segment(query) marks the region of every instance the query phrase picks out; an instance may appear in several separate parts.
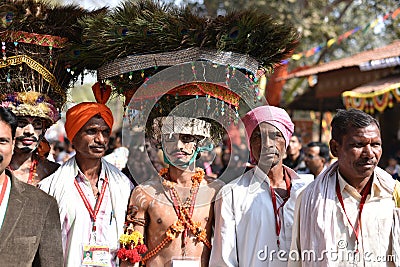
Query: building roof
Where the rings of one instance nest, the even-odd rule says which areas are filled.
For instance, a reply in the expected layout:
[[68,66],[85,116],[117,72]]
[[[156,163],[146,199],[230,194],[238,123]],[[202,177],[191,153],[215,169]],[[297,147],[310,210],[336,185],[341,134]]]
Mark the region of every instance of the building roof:
[[290,73],[282,79],[288,79],[307,76],[313,75],[324,72],[335,70],[346,67],[359,66],[361,70],[368,70],[385,67],[391,66],[400,65],[400,40],[397,40],[389,45],[371,50],[366,51],[356,54],[355,55],[326,63],[321,64],[304,70],[300,70],[295,72]]
[[386,92],[400,87],[400,75],[394,75],[396,76],[392,76],[377,80],[373,82],[368,83],[355,88],[350,91],[347,91],[342,94],[343,96],[362,97],[370,97],[382,94]]

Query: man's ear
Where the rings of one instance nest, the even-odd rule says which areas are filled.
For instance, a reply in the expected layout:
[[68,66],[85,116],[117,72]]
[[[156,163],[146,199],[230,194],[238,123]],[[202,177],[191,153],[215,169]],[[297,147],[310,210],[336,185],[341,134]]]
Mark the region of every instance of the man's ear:
[[331,139],[329,143],[331,154],[335,157],[337,157],[337,153],[338,147],[339,145],[337,141],[333,139]]

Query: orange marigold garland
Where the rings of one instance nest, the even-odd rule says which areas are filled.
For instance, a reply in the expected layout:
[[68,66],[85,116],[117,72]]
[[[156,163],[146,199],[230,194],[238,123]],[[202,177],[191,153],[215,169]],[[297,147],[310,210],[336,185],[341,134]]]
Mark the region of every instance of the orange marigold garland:
[[[177,198],[179,203],[180,203],[179,208],[178,220],[168,228],[165,234],[165,237],[160,244],[147,253],[143,258],[142,261],[143,264],[148,260],[154,256],[170,242],[178,237],[179,235],[184,233],[186,228],[190,230],[194,234],[198,240],[202,242],[211,250],[211,245],[207,237],[206,230],[202,228],[200,222],[195,222],[191,219],[191,215],[186,205],[181,202],[177,193],[174,187],[176,183],[170,180],[169,176],[169,172],[168,168],[164,168],[159,171],[159,176],[163,178],[162,184],[170,190],[171,190],[174,197]],[[191,194],[190,200],[193,196],[195,198],[193,194],[199,186],[201,182],[204,178],[205,174],[204,170],[200,168],[196,168],[195,173],[191,178],[192,183]]]
[[133,264],[141,261],[142,257],[141,255],[147,253],[147,248],[143,241],[143,235],[138,231],[134,229],[132,223],[126,229],[125,233],[121,236],[119,240],[120,244],[120,247],[117,253],[117,257],[124,261],[128,261]]
[[[195,170],[195,174],[191,177],[192,185],[195,186],[199,186],[205,175],[205,173],[203,169],[201,168],[196,168]],[[159,175],[163,178],[163,185],[167,187],[168,188],[173,188],[175,184],[175,182],[170,181],[168,171],[169,173],[168,168],[164,168],[159,171]]]

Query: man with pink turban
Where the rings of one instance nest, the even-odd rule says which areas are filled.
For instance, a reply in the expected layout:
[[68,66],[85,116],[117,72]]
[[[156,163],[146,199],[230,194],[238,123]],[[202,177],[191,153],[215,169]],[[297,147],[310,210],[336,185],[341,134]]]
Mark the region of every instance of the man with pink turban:
[[62,228],[62,237],[64,253],[64,266],[69,267],[81,266],[85,256],[84,252],[90,251],[92,256],[92,262],[85,261],[85,264],[97,266],[117,266],[116,254],[119,247],[119,236],[123,235],[126,210],[130,195],[133,186],[129,179],[113,165],[103,159],[109,140],[113,123],[113,116],[111,110],[104,104],[84,102],[67,110],[65,127],[68,139],[72,142],[77,154],[66,162],[53,174],[39,183],[39,188],[56,198],[58,203]]
[[286,266],[291,242],[291,236],[295,204],[297,196],[306,185],[293,170],[282,164],[282,160],[289,142],[290,138],[294,131],[294,126],[289,116],[285,110],[272,106],[261,106],[250,111],[242,118],[247,134],[247,138],[252,163],[256,165],[255,167],[222,188],[218,195],[215,205],[215,229],[213,246],[211,254],[210,266]]

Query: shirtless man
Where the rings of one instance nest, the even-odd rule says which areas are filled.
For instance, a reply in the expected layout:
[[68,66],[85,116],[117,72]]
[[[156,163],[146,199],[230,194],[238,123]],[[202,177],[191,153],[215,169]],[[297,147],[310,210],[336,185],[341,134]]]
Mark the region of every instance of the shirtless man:
[[131,212],[127,217],[127,221],[143,234],[149,251],[141,260],[148,266],[174,266],[184,260],[185,266],[208,266],[211,247],[212,228],[214,219],[213,212],[213,200],[223,183],[205,176],[203,169],[195,167],[195,161],[198,153],[206,148],[202,147],[204,139],[210,137],[210,123],[200,119],[177,117],[164,117],[155,119],[155,128],[161,129],[160,134],[161,143],[165,162],[169,164],[169,168],[162,169],[159,174],[160,177],[156,177],[136,187],[131,195],[129,207]]
[[[49,151],[50,148],[43,138],[47,129],[59,119],[59,113],[46,95],[31,91],[32,92],[19,92],[16,97],[5,97],[2,103],[2,106],[10,108],[17,117],[17,125],[14,152],[9,168],[18,179],[22,181],[35,186],[44,178],[55,172],[60,165],[47,159],[44,154]],[[36,101],[32,101],[32,99],[43,99],[42,102]]]

